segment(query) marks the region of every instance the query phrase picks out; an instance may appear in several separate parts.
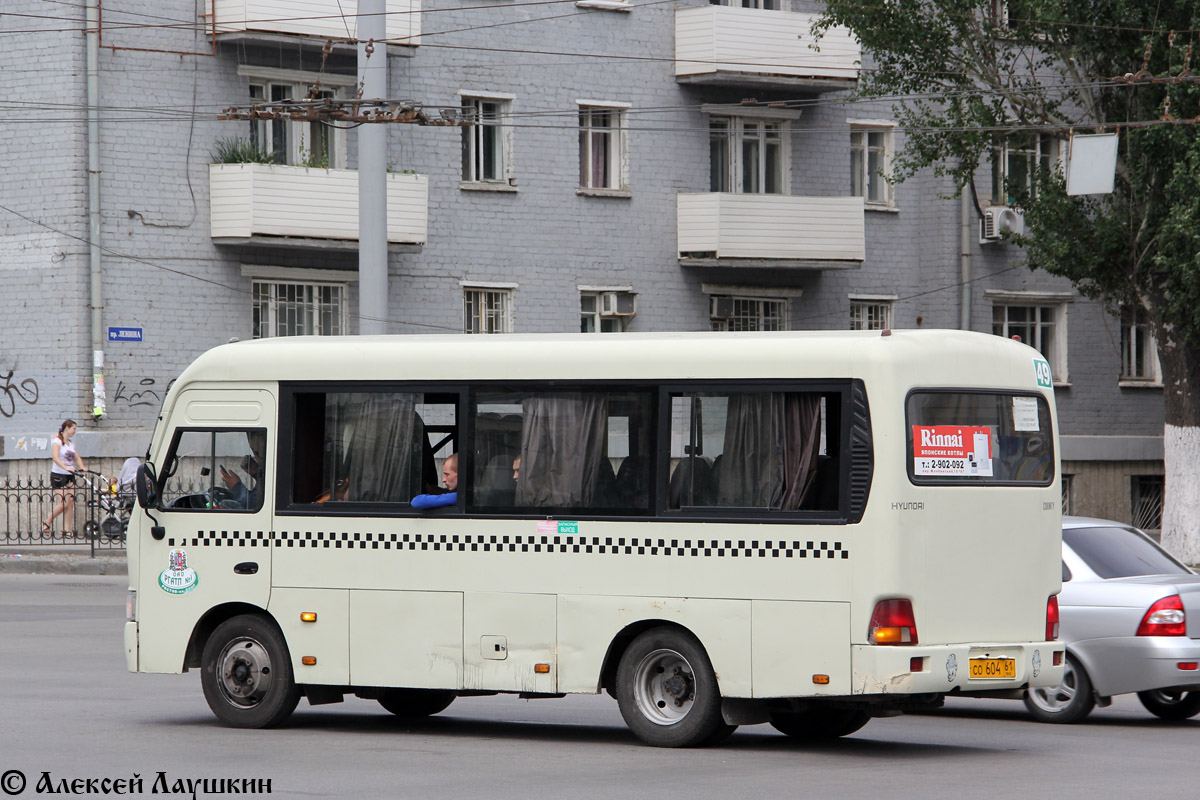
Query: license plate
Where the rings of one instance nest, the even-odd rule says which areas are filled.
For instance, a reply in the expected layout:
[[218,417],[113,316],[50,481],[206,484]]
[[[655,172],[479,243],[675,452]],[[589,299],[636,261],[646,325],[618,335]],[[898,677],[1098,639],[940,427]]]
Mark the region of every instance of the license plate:
[[1010,658],[974,658],[969,660],[969,678],[975,680],[1000,680],[1016,678],[1016,667],[1015,660]]

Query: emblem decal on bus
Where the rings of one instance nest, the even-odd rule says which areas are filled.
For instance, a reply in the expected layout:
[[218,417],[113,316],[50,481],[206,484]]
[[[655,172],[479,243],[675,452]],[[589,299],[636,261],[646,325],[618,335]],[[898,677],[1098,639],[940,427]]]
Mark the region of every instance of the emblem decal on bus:
[[172,594],[184,594],[195,588],[198,583],[198,575],[193,569],[187,566],[187,553],[183,550],[172,550],[169,555],[169,567],[160,573],[158,581],[161,588],[166,592]]

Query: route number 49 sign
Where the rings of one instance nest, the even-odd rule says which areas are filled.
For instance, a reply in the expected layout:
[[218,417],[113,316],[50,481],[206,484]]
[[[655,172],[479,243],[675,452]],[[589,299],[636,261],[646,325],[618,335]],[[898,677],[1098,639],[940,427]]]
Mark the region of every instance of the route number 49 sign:
[[985,427],[948,425],[936,426],[913,425],[913,436],[914,476],[993,476],[990,428]]

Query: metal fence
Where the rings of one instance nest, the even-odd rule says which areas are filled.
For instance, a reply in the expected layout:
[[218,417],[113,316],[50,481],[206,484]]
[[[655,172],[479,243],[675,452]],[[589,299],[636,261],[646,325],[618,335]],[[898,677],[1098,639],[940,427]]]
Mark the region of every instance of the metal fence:
[[[71,485],[61,489],[53,489],[46,477],[0,479],[0,545],[66,545],[89,544],[92,550],[124,550],[127,524],[134,500],[132,492],[118,490],[114,481],[96,473],[79,473]],[[48,524],[49,517],[60,509],[60,513]]]

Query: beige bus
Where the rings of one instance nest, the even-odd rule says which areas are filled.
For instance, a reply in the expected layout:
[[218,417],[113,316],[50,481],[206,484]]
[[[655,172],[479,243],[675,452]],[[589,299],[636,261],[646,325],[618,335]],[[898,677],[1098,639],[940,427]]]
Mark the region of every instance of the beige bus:
[[1010,693],[1061,682],[1064,647],[1056,639],[1060,562],[1060,482],[1054,398],[1046,362],[1025,344],[982,333],[931,331],[353,337],[297,337],[225,344],[199,357],[171,387],[155,430],[128,536],[130,598],[125,641],[129,670],[165,674],[200,668],[205,699],[221,722],[243,728],[284,723],[303,696],[313,705],[358,696],[406,717],[436,714],[457,698],[499,693],[536,697],[609,692],[635,736],[658,747],[717,743],[742,724],[769,723],[791,737],[823,738],[851,734],[872,718],[939,705],[947,694]]

